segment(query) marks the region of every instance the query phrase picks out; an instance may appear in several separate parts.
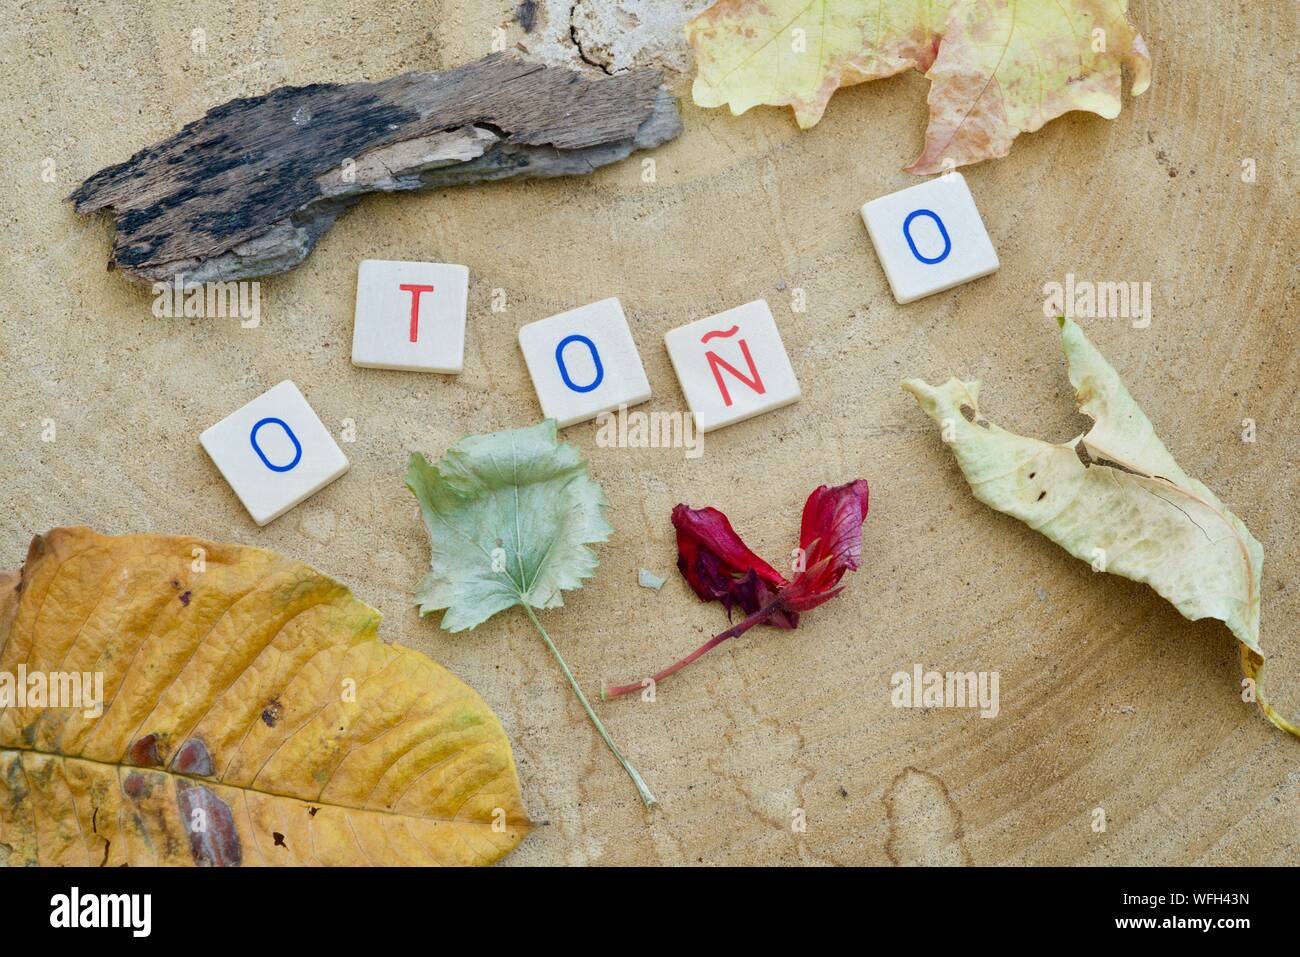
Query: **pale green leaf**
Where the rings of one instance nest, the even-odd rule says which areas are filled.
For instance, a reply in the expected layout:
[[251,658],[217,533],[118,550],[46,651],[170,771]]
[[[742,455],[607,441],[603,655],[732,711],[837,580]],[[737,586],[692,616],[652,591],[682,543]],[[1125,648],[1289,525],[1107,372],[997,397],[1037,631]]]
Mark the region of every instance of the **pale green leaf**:
[[595,573],[599,559],[587,545],[608,540],[613,528],[605,518],[606,498],[575,447],[558,442],[556,421],[549,419],[533,427],[465,437],[450,447],[432,466],[419,452],[411,455],[405,482],[418,499],[431,547],[431,569],[420,584],[416,597],[422,615],[445,608],[441,626],[451,632],[474,628],[502,610],[521,605],[559,665],[591,723],[628,774],[647,808],[655,805],[655,797],[638,772],[615,745],[556,646],[533,610],[563,606],[562,591],[576,589]]
[[[1221,619],[1244,646],[1242,658],[1248,675],[1254,679],[1263,665],[1259,634],[1263,549],[1247,528],[1207,487],[1181,470],[1115,372],[1072,320],[1061,320],[1063,344],[1079,406],[1095,423],[1087,433],[1067,443],[1054,444],[1008,432],[984,419],[979,412],[979,382],[953,379],[938,387],[913,378],[902,384],[939,425],[976,497],[989,506],[1019,519],[1097,569],[1149,584],[1189,619]],[[1260,691],[1258,699],[1273,723],[1295,734],[1297,729],[1267,706]]]
[[541,609],[562,606],[562,591],[575,589],[594,574],[599,560],[587,544],[606,541],[613,530],[605,517],[606,498],[575,447],[557,441],[555,421],[549,420],[532,427],[467,437],[452,445],[435,465],[416,452],[410,458],[405,482],[418,499],[431,546],[431,569],[420,584],[416,597],[422,615],[445,608],[441,627],[452,632],[475,627],[498,612],[517,605]]
[[[1242,642],[1258,653],[1262,548],[1247,529],[1208,488],[1181,470],[1117,375],[1072,320],[1062,327],[1063,344],[1081,410],[1095,420],[1090,432],[1065,444],[1053,444],[1005,431],[979,417],[978,383],[952,379],[938,388],[912,378],[903,384],[935,421],[948,426],[956,459],[978,499],[1021,520],[1093,566],[1151,585],[1191,621],[1210,616],[1222,620]],[[1081,443],[1092,462],[1085,463],[1076,450]]]

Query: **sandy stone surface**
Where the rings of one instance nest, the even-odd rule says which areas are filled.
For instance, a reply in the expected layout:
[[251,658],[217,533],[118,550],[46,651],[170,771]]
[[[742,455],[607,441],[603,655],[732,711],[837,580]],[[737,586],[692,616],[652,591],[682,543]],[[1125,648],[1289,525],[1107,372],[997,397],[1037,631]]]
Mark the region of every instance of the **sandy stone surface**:
[[[562,3],[541,3],[531,35],[513,20],[515,3],[361,0],[330,2],[116,0],[91,4],[23,3],[0,24],[0,214],[7,246],[0,260],[0,564],[17,565],[33,533],[83,523],[106,532],[181,532],[272,547],[339,577],[386,615],[386,637],[425,651],[477,688],[513,738],[527,807],[541,825],[507,863],[787,863],[1286,864],[1300,860],[1300,747],[1241,701],[1235,642],[1219,622],[1190,623],[1143,585],[1099,575],[1020,523],[976,503],[929,421],[897,385],[903,376],[982,378],[985,415],[1012,429],[1062,441],[1081,431],[1042,286],[1066,278],[1151,283],[1153,320],[1145,330],[1116,319],[1084,321],[1185,469],[1213,488],[1265,545],[1263,639],[1275,704],[1289,716],[1300,712],[1297,419],[1297,6],[1289,3],[1234,4],[1226,17],[1208,0],[1134,0],[1155,64],[1153,88],[1112,122],[1076,113],[1018,141],[1009,157],[965,171],[1003,264],[995,276],[901,308],[892,299],[857,212],[862,201],[915,182],[899,170],[921,147],[926,81],[913,74],[837,93],[822,124],[801,134],[787,112],[763,108],[738,118],[683,103],[685,134],[655,153],[655,181],[645,182],[639,157],[584,178],[453,189],[416,197],[371,197],[344,217],[301,268],[261,284],[262,324],[154,318],[151,292],[107,271],[109,224],[76,217],[63,198],[86,176],[169,134],[213,105],[288,83],[377,79],[408,69],[441,69],[488,53],[494,29],[579,67]],[[474,632],[451,637],[409,603],[429,553],[401,472],[410,449],[436,455],[462,434],[531,424],[540,414],[515,338],[520,325],[612,294],[622,298],[655,395],[647,409],[680,410],[683,401],[661,340],[666,329],[762,296],[770,302],[805,392],[801,403],[709,435],[703,452],[598,448],[593,424],[566,429],[608,491],[615,530],[597,577],[544,619],[586,689],[639,676],[687,652],[725,624],[719,606],[699,604],[676,573],[669,513],[675,502],[722,507],[757,552],[780,564],[796,542],[800,507],[813,486],[863,477],[872,485],[863,569],[793,634],[766,629],[725,645],[661,686],[654,704],[624,698],[597,707],[662,801],[650,814],[590,727],[522,613],[506,613]],[[348,475],[264,529],[255,527],[198,444],[199,431],[284,378],[293,378],[334,433],[355,422]],[[458,377],[362,370],[349,363],[357,263],[364,258],[449,261],[471,268],[466,367]],[[895,710],[889,701],[890,674],[914,668],[999,672],[1001,711],[990,721],[969,710]],[[626,3],[620,21],[634,36],[591,45],[598,63],[685,62],[647,4]],[[583,0],[574,15],[582,37],[606,20]],[[660,592],[637,586],[641,567],[669,578]],[[493,289],[506,290],[507,311],[490,311]],[[1256,442],[1242,442],[1243,419],[1255,421]]]

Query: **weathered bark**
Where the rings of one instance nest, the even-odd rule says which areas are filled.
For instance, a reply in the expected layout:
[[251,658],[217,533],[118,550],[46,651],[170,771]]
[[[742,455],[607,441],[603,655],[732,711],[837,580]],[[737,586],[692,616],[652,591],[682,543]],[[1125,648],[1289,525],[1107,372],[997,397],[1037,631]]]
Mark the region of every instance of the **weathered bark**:
[[418,190],[490,180],[581,174],[676,137],[682,129],[675,102],[662,87],[659,71],[641,68],[608,78],[590,79],[563,68],[544,66],[510,54],[496,54],[443,73],[407,73],[381,82],[280,87],[261,97],[234,100],[212,110],[170,138],[90,177],[70,197],[79,213],[108,209],[117,215],[112,264],[133,280],[229,281],[285,272],[299,264],[342,211],[368,192]]

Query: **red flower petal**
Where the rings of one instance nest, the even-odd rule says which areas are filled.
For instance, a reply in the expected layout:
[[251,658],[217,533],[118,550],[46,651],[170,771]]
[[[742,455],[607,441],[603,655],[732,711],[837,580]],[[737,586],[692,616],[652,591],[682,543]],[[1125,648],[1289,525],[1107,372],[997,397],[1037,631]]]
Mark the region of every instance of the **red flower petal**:
[[846,571],[858,569],[861,558],[861,528],[868,511],[869,489],[864,479],[834,487],[820,486],[807,498],[802,518],[800,542],[805,554],[805,569],[782,593],[786,606],[796,611],[805,611],[822,603],[839,592],[837,586]]
[[[748,616],[768,604],[788,582],[784,577],[749,549],[735,532],[725,514],[714,508],[693,509],[679,503],[673,510],[672,520],[677,532],[678,568],[702,601],[719,600],[729,612],[737,604]],[[778,615],[770,622],[780,627],[793,628],[798,618],[792,615]]]
[[[654,676],[655,683],[669,677],[723,642],[763,623],[785,628],[796,628],[799,614],[830,600],[844,588],[839,583],[845,572],[859,568],[862,547],[861,528],[868,511],[868,487],[866,481],[857,480],[838,487],[817,487],[806,501],[801,524],[801,546],[804,552],[804,568],[791,583],[746,547],[721,511],[711,508],[695,510],[679,503],[672,512],[679,548],[678,568],[702,601],[721,601],[730,615],[733,605],[740,605],[747,613],[744,620],[731,626]],[[627,694],[643,686],[638,682],[607,689],[608,696]]]

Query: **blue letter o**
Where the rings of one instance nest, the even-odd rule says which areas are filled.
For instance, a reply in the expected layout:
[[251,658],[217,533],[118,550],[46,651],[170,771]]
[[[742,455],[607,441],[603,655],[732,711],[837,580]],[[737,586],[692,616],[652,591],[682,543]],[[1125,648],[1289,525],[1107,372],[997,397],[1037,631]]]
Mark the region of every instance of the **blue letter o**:
[[[926,209],[917,209],[908,215],[903,224],[903,233],[911,251],[918,260],[927,264],[936,264],[947,258],[952,248],[950,237],[941,218],[933,211]],[[944,242],[943,250],[938,256],[931,258],[922,255],[918,250],[910,234],[910,227],[914,219],[919,216],[927,216],[933,220],[937,226]]]
[[[250,441],[255,452],[266,467],[276,472],[286,472],[291,470],[300,462],[302,455],[302,449],[301,444],[292,430],[284,421],[278,418],[268,417],[260,420],[253,426],[250,435]],[[295,451],[293,459],[286,465],[281,466],[273,464],[267,457],[258,444],[257,435],[260,428],[270,424],[275,424],[280,426],[293,444]]]
[[[562,339],[557,346],[555,352],[556,362],[565,385],[573,391],[583,393],[592,391],[598,387],[603,379],[603,368],[597,348],[591,340],[585,336],[574,334]],[[585,386],[576,385],[571,379],[564,361],[563,353],[566,346],[573,342],[580,342],[586,345],[590,352],[595,368],[595,376],[592,382]]]

